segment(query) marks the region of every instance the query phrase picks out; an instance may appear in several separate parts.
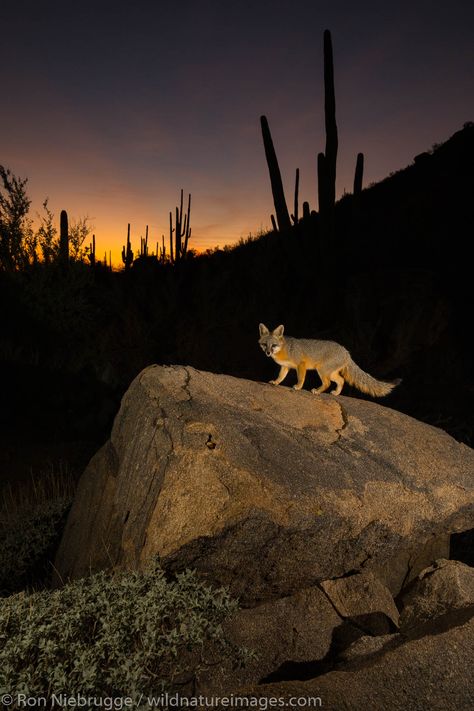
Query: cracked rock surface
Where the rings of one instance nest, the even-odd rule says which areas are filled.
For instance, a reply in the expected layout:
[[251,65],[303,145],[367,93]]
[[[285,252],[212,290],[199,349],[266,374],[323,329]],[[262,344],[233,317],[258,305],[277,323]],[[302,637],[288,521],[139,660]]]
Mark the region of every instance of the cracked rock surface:
[[109,440],[94,456],[82,477],[55,564],[62,581],[113,566],[141,569],[152,555],[159,555],[170,569],[194,567],[211,582],[228,585],[246,606],[292,594],[323,581],[361,572],[373,572],[396,596],[405,580],[446,554],[446,534],[474,528],[474,453],[441,431],[373,402],[344,397],[322,396],[178,366],[150,366],[136,378],[125,395]]

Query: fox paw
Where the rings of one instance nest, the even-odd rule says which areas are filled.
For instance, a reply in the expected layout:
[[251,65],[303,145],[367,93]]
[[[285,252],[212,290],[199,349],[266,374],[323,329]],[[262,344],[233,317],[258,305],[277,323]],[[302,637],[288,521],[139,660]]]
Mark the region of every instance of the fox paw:
[[271,380],[270,379],[269,384],[275,385],[278,385],[279,383],[275,380]]
[[315,388],[314,387],[311,391],[312,394],[319,395],[320,393],[321,392],[317,389]]
[[293,387],[294,390],[298,391],[302,389],[302,386],[298,386],[296,383]]

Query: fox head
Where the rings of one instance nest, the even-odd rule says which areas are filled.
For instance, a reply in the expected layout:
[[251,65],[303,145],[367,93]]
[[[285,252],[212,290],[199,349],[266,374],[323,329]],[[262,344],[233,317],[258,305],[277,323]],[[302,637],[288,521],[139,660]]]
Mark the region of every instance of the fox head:
[[269,330],[264,324],[260,323],[259,328],[260,335],[259,344],[264,352],[269,358],[277,354],[283,346],[284,340],[283,336],[284,328],[283,324],[279,326],[271,332]]

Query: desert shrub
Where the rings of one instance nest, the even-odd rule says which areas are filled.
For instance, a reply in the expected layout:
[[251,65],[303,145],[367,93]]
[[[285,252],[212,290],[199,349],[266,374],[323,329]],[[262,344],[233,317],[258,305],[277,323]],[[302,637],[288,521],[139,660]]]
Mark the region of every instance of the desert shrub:
[[203,657],[223,660],[233,656],[238,663],[245,658],[245,651],[237,649],[225,641],[221,626],[224,619],[238,608],[225,589],[213,589],[198,580],[194,572],[186,571],[169,582],[158,564],[153,564],[145,572],[117,573],[112,576],[103,572],[71,583],[56,591],[42,591],[31,594],[20,593],[0,601],[0,693],[7,692],[14,696],[26,690],[30,696],[66,693],[76,693],[123,697],[172,690],[180,690],[190,683],[206,665]]
[[51,571],[51,563],[65,523],[67,513],[72,502],[73,486],[71,478],[67,474],[59,473],[43,478],[42,482],[33,480],[21,489],[5,492],[0,507],[0,596],[8,595],[29,586],[43,585],[49,579]]

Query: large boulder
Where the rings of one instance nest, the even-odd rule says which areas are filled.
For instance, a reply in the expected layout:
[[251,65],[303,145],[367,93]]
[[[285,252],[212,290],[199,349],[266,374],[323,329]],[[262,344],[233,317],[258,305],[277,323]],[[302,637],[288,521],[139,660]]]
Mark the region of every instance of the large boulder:
[[315,396],[307,392],[198,371],[192,368],[150,366],[136,378],[124,396],[110,439],[91,461],[81,479],[55,564],[60,581],[107,567],[141,568],[155,554],[172,570],[194,567],[214,583],[227,584],[246,606],[292,594],[323,581],[363,571],[375,573],[395,596],[404,581],[446,554],[447,534],[474,528],[474,452],[441,431],[376,403],[345,397]]

